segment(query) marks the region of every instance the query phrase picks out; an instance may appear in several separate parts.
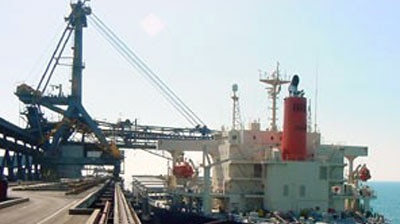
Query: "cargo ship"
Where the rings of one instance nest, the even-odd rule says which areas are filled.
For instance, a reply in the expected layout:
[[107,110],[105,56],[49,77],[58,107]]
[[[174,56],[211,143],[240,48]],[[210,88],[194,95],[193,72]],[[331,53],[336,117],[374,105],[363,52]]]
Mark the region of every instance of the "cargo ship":
[[[309,109],[304,91],[299,89],[300,78],[295,74],[290,81],[280,77],[279,63],[273,73],[260,75],[260,82],[267,85],[268,94],[271,100],[271,122],[267,130],[261,130],[259,122],[253,122],[248,129],[243,129],[240,120],[238,88],[235,84],[232,89],[233,110],[232,127],[228,130],[222,130],[214,133],[212,140],[158,140],[158,149],[170,152],[172,164],[167,176],[133,176],[132,190],[137,202],[137,208],[147,220],[158,220],[153,223],[309,223],[386,223],[383,216],[372,212],[370,201],[376,198],[376,192],[366,184],[371,177],[370,171],[365,164],[357,164],[356,158],[368,156],[368,147],[364,146],[322,144],[321,134],[311,127]],[[278,97],[283,86],[289,84],[288,95],[284,100],[283,129],[279,129],[277,123],[277,111]],[[195,167],[191,160],[185,157],[185,152],[202,152],[203,162],[199,167]],[[199,169],[203,170],[204,176],[199,177]]]

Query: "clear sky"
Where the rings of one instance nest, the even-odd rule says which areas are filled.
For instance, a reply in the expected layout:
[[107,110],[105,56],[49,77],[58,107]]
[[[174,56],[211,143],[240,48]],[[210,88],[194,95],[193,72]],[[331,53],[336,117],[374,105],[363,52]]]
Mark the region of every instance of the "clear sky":
[[[263,128],[267,128],[269,111],[265,87],[259,81],[259,69],[270,73],[274,68],[276,61],[280,62],[282,71],[289,76],[296,73],[301,76],[300,86],[313,103],[318,102],[317,122],[325,143],[332,143],[369,146],[370,157],[358,160],[369,165],[374,180],[400,180],[400,144],[398,128],[400,124],[400,101],[396,93],[400,80],[398,73],[400,57],[399,1],[292,1],[242,0],[224,1],[158,0],[138,1],[134,0],[106,1],[93,0],[90,4],[94,12],[149,64],[178,96],[212,128],[217,129],[231,124],[231,85],[236,82],[239,86],[240,106],[245,125],[253,120],[260,119]],[[17,84],[24,82],[36,86],[65,24],[62,18],[69,13],[69,1],[2,1],[0,9],[0,56],[1,80],[0,116],[16,123],[21,123],[17,113],[22,108],[14,94]],[[89,28],[85,30],[84,105],[94,118],[116,121],[120,118],[137,118],[140,124],[167,126],[190,126],[145,79],[120,58],[89,22]],[[62,68],[55,79],[68,79],[69,74]],[[315,100],[315,83],[318,70],[318,98]],[[138,152],[129,152],[129,155],[142,155]]]

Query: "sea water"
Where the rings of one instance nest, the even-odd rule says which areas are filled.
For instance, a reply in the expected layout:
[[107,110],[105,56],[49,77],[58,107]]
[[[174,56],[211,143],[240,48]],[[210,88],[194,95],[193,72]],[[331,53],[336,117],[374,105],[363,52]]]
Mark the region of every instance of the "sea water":
[[374,181],[367,184],[372,187],[375,191],[377,195],[377,199],[372,200],[371,204],[373,211],[382,214],[388,220],[393,224],[400,224],[400,182],[388,182]]

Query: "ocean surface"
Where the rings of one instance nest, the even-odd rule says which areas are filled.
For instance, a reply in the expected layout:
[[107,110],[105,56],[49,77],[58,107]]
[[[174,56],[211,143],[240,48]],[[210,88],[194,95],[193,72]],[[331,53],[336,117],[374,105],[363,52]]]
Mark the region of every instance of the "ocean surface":
[[377,195],[377,199],[372,201],[371,205],[374,211],[384,215],[386,219],[390,220],[390,223],[395,224],[400,224],[400,182],[390,182],[372,181],[367,184],[372,187],[375,191]]

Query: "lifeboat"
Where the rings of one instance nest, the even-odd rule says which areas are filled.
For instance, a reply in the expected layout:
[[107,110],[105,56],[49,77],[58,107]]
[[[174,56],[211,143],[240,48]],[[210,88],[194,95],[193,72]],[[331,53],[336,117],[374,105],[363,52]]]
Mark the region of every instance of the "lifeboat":
[[187,162],[182,162],[174,165],[173,170],[173,175],[179,178],[189,178],[193,176],[194,172],[193,167]]
[[369,170],[365,165],[360,169],[359,174],[359,179],[365,182],[366,181],[370,179],[371,177],[371,175]]

